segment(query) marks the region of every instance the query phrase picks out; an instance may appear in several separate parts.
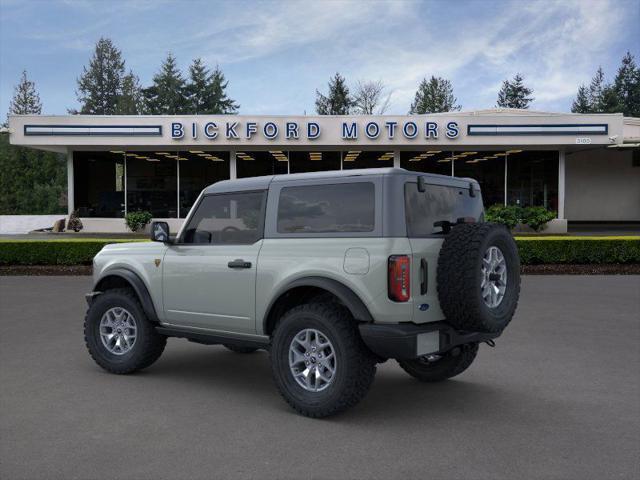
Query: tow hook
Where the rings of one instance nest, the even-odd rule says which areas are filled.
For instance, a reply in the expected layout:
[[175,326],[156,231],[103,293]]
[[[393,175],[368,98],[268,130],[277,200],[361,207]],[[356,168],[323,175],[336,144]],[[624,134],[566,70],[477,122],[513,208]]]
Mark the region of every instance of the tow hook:
[[494,341],[495,340],[490,339],[488,340],[487,340],[483,343],[486,343],[489,347],[494,348],[496,345]]

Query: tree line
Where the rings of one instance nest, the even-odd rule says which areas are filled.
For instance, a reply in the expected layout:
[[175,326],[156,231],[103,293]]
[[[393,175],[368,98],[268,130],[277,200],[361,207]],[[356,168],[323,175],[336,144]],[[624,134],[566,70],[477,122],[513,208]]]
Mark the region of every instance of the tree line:
[[[241,106],[227,95],[228,82],[218,65],[211,69],[200,59],[193,59],[186,76],[178,68],[176,58],[171,54],[167,55],[149,86],[143,87],[135,74],[127,68],[121,52],[110,39],[101,38],[96,45],[90,61],[77,80],[77,97],[81,108],[68,111],[74,113],[103,115],[122,114],[236,114]],[[0,135],[0,214],[64,213],[66,209],[66,159],[58,154],[9,145],[8,135]],[[612,81],[607,81],[603,69],[599,67],[590,83],[579,87],[570,111],[577,113],[602,113],[623,112],[625,116],[640,117],[640,71],[632,54],[627,51]],[[359,81],[350,89],[345,78],[337,73],[329,80],[327,94],[316,90],[315,108],[319,115],[376,114],[385,113],[390,103],[391,93],[382,81]],[[420,81],[408,114],[425,114],[460,110],[451,81],[434,75]],[[523,76],[517,73],[512,79],[504,80],[497,96],[496,107],[527,109],[533,101],[533,89],[526,85]],[[42,104],[35,85],[23,70],[9,107],[9,114],[42,114]]]
[[[193,60],[186,75],[181,72],[173,55],[169,52],[148,87],[143,87],[134,72],[127,69],[122,53],[109,38],[100,38],[88,63],[77,80],[77,97],[80,109],[69,109],[70,113],[105,115],[126,114],[236,114],[241,106],[227,95],[228,82],[218,64],[211,70],[200,57]],[[622,112],[628,116],[640,116],[640,72],[631,53],[627,51],[612,83],[607,83],[603,69],[599,67],[589,85],[581,85],[570,109],[575,113],[601,113]],[[384,114],[389,107],[392,94],[382,81],[358,81],[351,89],[340,72],[329,79],[326,95],[316,89],[315,110],[319,115]],[[433,75],[420,81],[408,114],[427,114],[460,110],[451,80]],[[504,80],[497,94],[496,106],[504,108],[528,109],[534,100],[532,87],[526,85],[524,77],[517,72],[513,78]],[[42,108],[34,83],[28,79],[25,70],[22,74],[8,113],[40,113]]]
[[176,58],[170,53],[164,59],[158,72],[154,75],[150,86],[142,87],[138,78],[130,69],[127,73],[122,53],[109,38],[101,38],[97,43],[92,57],[77,81],[77,98],[81,106],[79,110],[70,110],[70,113],[105,115],[124,114],[132,115],[143,114],[232,114],[237,112],[239,105],[227,96],[226,90],[228,83],[218,65],[211,71],[200,58],[194,59],[189,67],[186,78],[177,66]]
[[[601,66],[588,86],[581,85],[570,110],[574,113],[607,113],[622,112],[626,116],[640,116],[640,68],[636,65],[634,56],[627,51],[612,83],[607,83]],[[316,90],[316,112],[321,115],[380,114],[385,112],[389,103],[390,94],[384,94],[386,88],[383,82],[358,82],[354,93],[350,92],[346,79],[337,72],[328,82],[328,91],[326,95]],[[408,113],[413,114],[425,114],[458,111],[462,108],[454,94],[453,86],[450,80],[432,75],[429,79],[423,78],[418,87]],[[504,80],[497,95],[496,106],[502,108],[528,109],[534,100],[533,89],[526,85],[522,75],[517,72],[513,78]]]

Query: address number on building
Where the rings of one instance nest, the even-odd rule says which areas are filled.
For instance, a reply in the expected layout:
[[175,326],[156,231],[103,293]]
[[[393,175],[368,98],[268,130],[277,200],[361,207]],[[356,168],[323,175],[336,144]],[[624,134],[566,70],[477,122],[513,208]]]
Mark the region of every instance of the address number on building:
[[592,143],[592,139],[588,137],[577,137],[575,143],[578,144],[590,144]]

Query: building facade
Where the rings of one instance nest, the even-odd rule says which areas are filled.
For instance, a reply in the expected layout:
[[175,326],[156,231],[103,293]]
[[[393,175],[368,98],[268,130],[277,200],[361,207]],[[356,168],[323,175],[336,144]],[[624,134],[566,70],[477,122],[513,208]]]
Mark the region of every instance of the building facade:
[[67,154],[69,211],[78,210],[87,231],[124,231],[123,217],[129,211],[147,210],[156,218],[168,219],[177,228],[204,187],[220,180],[263,175],[394,166],[416,171],[475,178],[480,182],[486,207],[495,204],[542,205],[557,212],[557,218],[550,226],[551,231],[566,232],[567,222],[640,222],[640,119],[624,117],[620,114],[581,115],[501,109],[428,115],[392,116],[12,116],[9,121],[10,143]]

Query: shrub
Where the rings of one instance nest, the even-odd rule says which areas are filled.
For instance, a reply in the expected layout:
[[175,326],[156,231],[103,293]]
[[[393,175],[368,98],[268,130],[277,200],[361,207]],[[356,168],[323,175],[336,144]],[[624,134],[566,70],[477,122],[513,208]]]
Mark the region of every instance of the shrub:
[[497,204],[489,207],[485,212],[485,217],[486,221],[505,225],[511,230],[519,223],[521,216],[520,212],[522,208],[514,205],[508,206]]
[[640,263],[640,237],[521,237],[516,239],[521,262],[526,265],[539,264],[604,264],[627,263]]
[[522,209],[521,222],[522,223],[527,225],[537,232],[547,223],[556,217],[556,213],[547,209],[542,206],[538,206],[534,207],[527,207]]
[[[522,265],[547,263],[566,264],[593,264],[640,263],[640,237],[517,237],[516,240]],[[107,244],[131,241],[148,241],[146,240],[90,239],[43,240],[2,240],[0,242],[0,265],[73,265],[90,264],[94,256]]]
[[134,232],[144,229],[146,226],[152,219],[152,214],[147,211],[138,211],[134,212],[129,212],[125,217],[125,222],[127,226],[130,230]]
[[523,208],[516,205],[505,205],[496,204],[488,208],[485,213],[486,220],[490,222],[503,224],[511,230],[515,228],[518,223],[530,226],[533,230],[537,232],[548,222],[556,217],[556,213],[547,209],[542,206],[529,207]]
[[67,230],[73,230],[74,232],[78,232],[83,229],[83,225],[78,215],[78,211],[74,210],[71,214],[67,225]]
[[72,265],[91,264],[94,256],[107,244],[141,240],[136,240],[94,239],[67,239],[65,240],[0,240],[0,265]]

